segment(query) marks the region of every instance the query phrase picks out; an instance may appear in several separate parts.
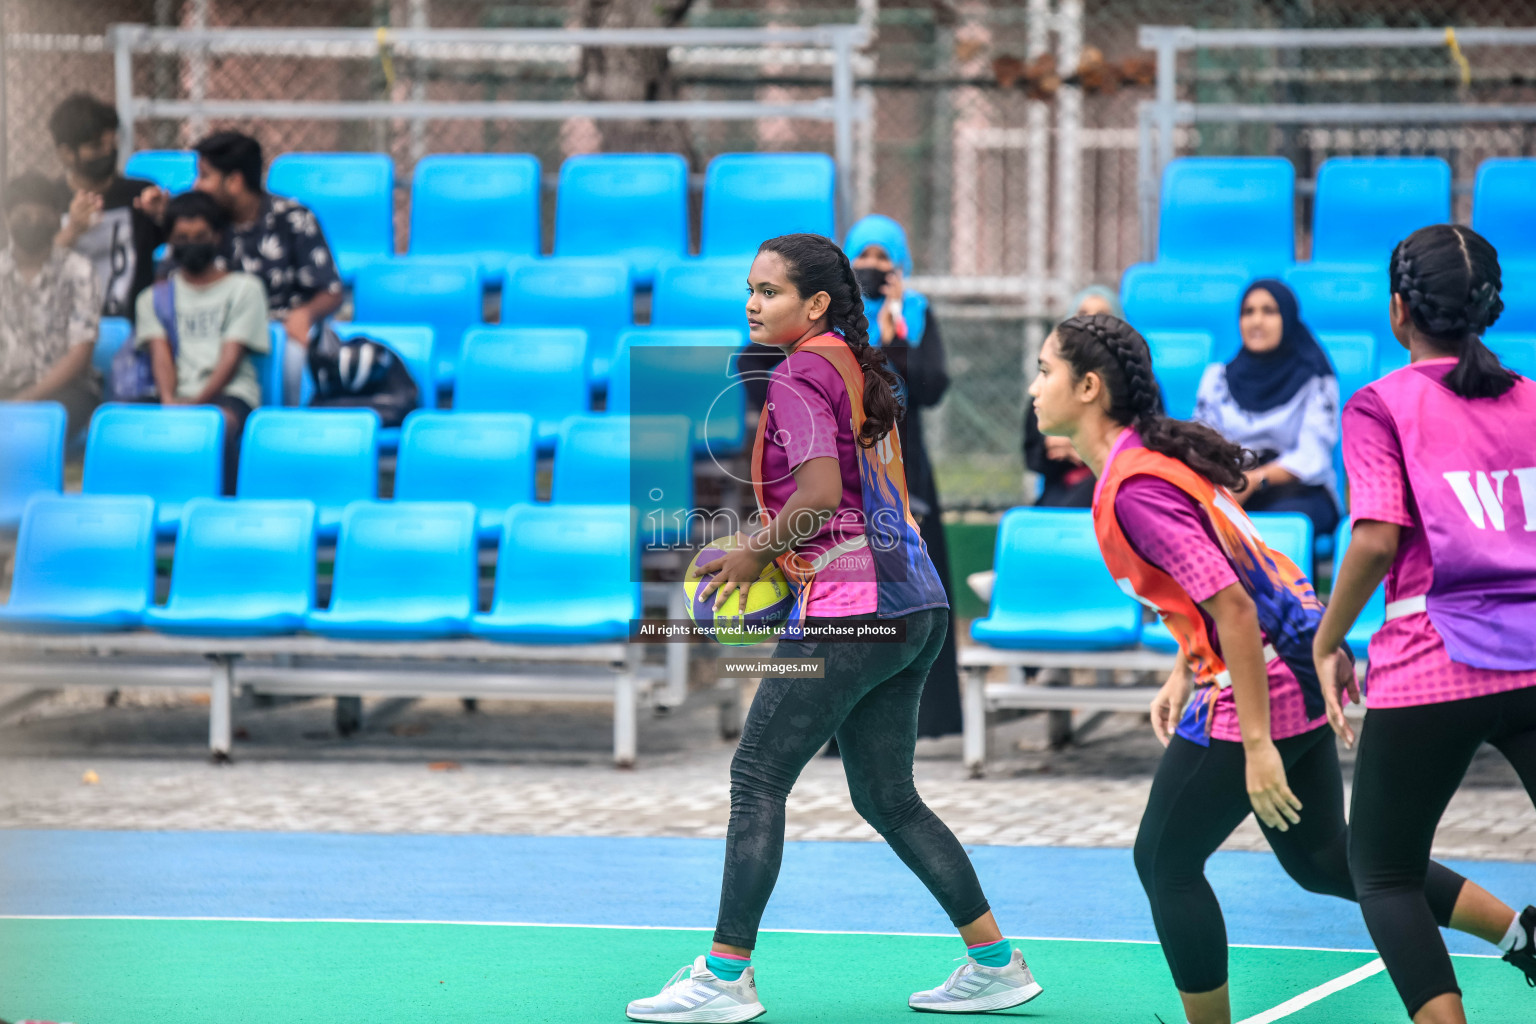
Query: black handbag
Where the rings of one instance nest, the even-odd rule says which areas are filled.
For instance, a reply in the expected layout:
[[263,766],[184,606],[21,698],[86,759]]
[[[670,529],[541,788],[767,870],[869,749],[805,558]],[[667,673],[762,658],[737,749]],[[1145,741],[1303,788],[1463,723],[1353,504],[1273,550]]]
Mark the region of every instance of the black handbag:
[[310,405],[314,407],[371,408],[378,412],[383,427],[399,427],[409,412],[420,406],[419,390],[404,361],[384,343],[361,335],[342,341],[328,323],[308,348],[307,361],[315,388]]

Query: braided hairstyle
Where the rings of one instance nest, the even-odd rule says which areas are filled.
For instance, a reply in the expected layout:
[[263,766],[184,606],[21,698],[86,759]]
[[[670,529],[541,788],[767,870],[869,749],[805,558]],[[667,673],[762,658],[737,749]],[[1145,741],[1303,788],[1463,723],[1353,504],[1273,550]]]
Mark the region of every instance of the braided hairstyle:
[[760,244],[759,252],[777,253],[785,262],[789,279],[803,299],[825,291],[831,299],[826,316],[828,329],[839,334],[857,359],[864,375],[863,407],[866,416],[857,440],[861,447],[871,448],[891,432],[904,413],[902,382],[890,366],[883,348],[869,344],[868,325],[861,292],[847,255],[830,239],[819,234],[799,233],[773,237]]
[[1437,224],[1414,231],[1394,248],[1390,264],[1391,291],[1401,297],[1416,328],[1442,350],[1458,356],[1457,366],[1445,377],[1445,383],[1456,395],[1466,398],[1498,397],[1514,386],[1515,377],[1481,341],[1482,333],[1497,320],[1504,307],[1500,297],[1501,273],[1495,248],[1482,236],[1463,225]]
[[1147,448],[1176,459],[1203,476],[1236,492],[1246,487],[1245,471],[1259,465],[1257,454],[1227,440],[1208,426],[1169,418],[1165,415],[1160,388],[1154,375],[1149,347],[1143,337],[1131,326],[1112,315],[1073,316],[1059,324],[1055,332],[1060,353],[1078,380],[1090,372],[1099,376],[1109,397],[1108,416],[1115,422],[1135,428]]

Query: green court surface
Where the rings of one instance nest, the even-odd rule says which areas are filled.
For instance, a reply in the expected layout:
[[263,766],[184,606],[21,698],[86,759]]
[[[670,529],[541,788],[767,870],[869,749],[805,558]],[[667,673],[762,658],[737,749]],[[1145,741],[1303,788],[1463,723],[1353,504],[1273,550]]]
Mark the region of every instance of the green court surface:
[[[654,993],[674,970],[706,949],[709,933],[695,930],[549,926],[220,920],[0,919],[0,1014],[10,1019],[29,1015],[82,1024],[430,1024],[501,1022],[573,1024],[621,1020],[628,999]],[[788,932],[764,932],[755,959],[767,1023],[915,1021],[904,1000],[910,991],[941,983],[959,952],[955,937]],[[1157,945],[1138,942],[1023,940],[1021,945],[1046,992],[1026,1007],[986,1016],[1093,1024],[1172,1024],[1183,1019]],[[1235,1020],[1257,1023],[1358,1024],[1407,1020],[1383,972],[1276,1016],[1272,1009],[1375,961],[1370,953],[1238,947],[1231,954]],[[1494,959],[1461,956],[1456,961],[1471,1021],[1502,1024],[1536,1021],[1536,998],[1515,970]]]

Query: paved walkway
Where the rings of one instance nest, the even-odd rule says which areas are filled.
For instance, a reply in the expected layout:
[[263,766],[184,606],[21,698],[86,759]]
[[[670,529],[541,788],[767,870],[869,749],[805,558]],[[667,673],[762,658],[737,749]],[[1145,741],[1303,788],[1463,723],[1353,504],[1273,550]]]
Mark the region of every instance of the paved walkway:
[[[397,833],[482,833],[723,837],[729,809],[728,770],[732,746],[715,736],[711,709],[642,717],[640,767],[618,772],[607,761],[609,725],[606,708],[490,702],[470,716],[453,700],[372,703],[363,735],[343,741],[331,733],[329,702],[296,702],[271,708],[237,707],[236,765],[220,768],[205,763],[206,703],[160,691],[128,691],[110,708],[99,690],[68,690],[0,726],[0,827],[163,830],[271,830]],[[931,806],[967,844],[1131,846],[1160,749],[1138,716],[1116,716],[1084,745],[1061,752],[1046,751],[1041,717],[1021,719],[993,730],[994,764],[984,780],[968,780],[959,764],[957,739],[924,742],[917,766],[918,785]],[[1536,857],[1536,811],[1501,758],[1481,756],[1442,823],[1435,850],[1440,856],[1528,861]],[[837,759],[816,758],[789,800],[788,838],[874,840],[879,838],[853,811]],[[1250,818],[1227,848],[1262,849],[1264,841]]]

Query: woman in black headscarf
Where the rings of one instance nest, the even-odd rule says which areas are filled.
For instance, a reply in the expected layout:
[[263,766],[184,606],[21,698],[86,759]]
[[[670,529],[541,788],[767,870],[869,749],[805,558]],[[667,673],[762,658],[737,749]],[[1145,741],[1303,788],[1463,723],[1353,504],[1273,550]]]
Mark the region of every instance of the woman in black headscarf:
[[1279,280],[1261,279],[1248,286],[1240,305],[1241,350],[1229,363],[1208,367],[1199,387],[1194,420],[1208,424],[1229,440],[1260,453],[1261,465],[1247,472],[1249,486],[1237,496],[1249,511],[1300,512],[1310,517],[1319,536],[1331,533],[1339,521],[1339,486],[1333,457],[1339,438],[1339,389],[1333,366],[1301,318],[1295,294]]

